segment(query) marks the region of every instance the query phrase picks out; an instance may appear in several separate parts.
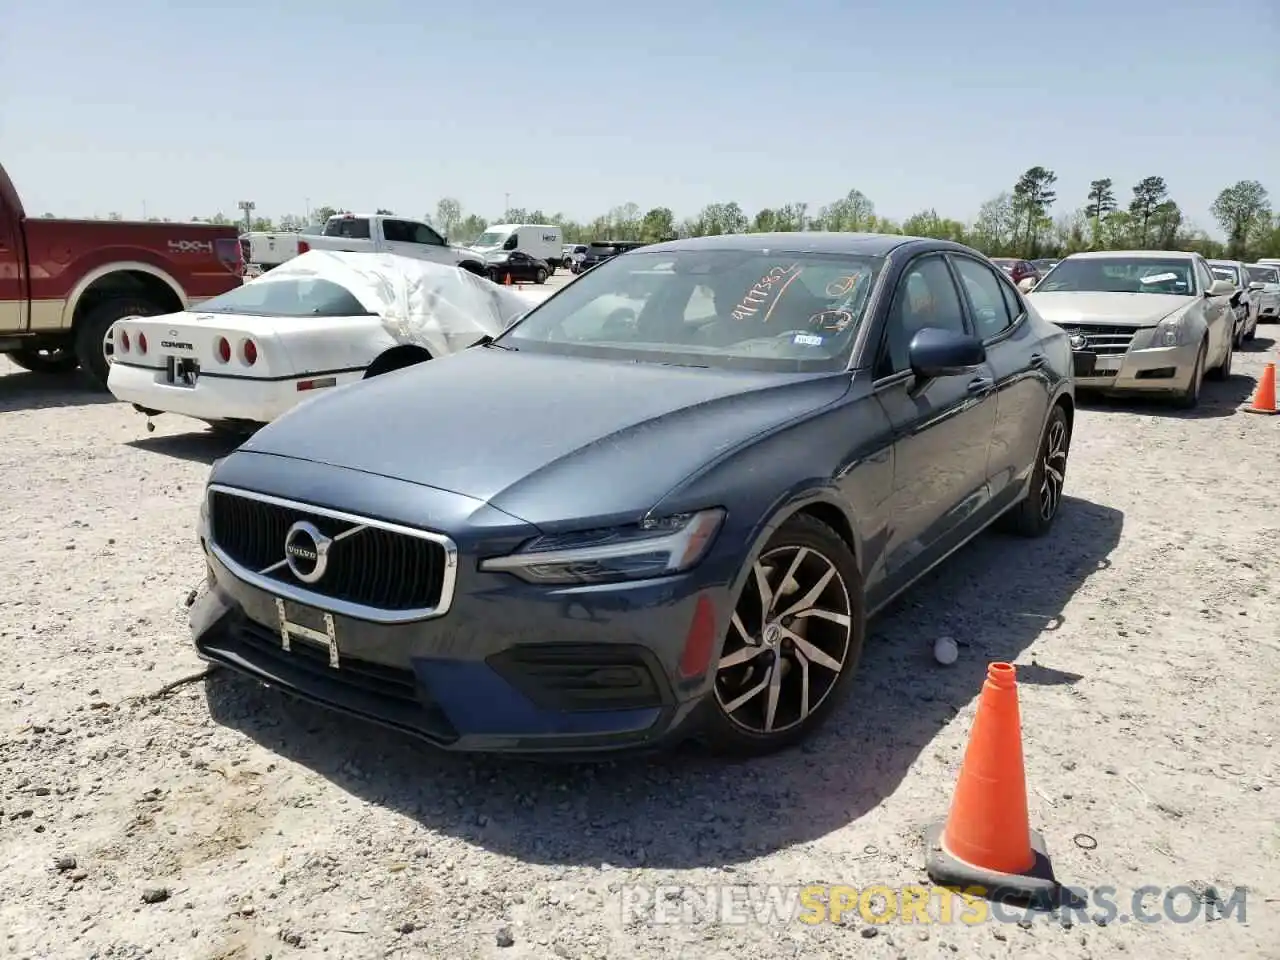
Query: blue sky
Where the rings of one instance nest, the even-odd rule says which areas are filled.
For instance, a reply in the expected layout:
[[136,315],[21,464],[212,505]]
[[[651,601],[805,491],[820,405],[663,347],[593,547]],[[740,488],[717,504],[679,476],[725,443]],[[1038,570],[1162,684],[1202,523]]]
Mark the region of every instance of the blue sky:
[[1280,5],[1273,0],[1224,0],[1209,6],[1178,0],[1083,0],[1058,4],[918,1],[865,10],[848,0],[650,0],[644,3],[503,3],[301,0],[194,2],[190,0],[34,0],[9,4],[0,36],[0,156],[32,213],[158,215],[234,214],[241,198],[274,216],[324,204],[422,215],[446,194],[490,219],[511,205],[588,218],[626,201],[691,215],[707,202],[737,200],[747,211],[795,200],[819,206],[857,187],[886,215],[899,219],[927,206],[964,220],[1034,163],[1058,172],[1059,212],[1083,203],[1090,179],[1111,176],[1123,203],[1140,177],[1161,174],[1192,220],[1217,234],[1207,209],[1222,186],[1257,178],[1280,198]]

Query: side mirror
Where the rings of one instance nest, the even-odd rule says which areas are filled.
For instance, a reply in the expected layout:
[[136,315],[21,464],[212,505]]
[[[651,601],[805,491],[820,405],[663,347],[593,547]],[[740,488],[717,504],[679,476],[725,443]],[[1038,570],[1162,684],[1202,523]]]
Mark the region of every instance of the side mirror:
[[1234,294],[1235,290],[1235,286],[1231,282],[1224,279],[1215,279],[1206,292],[1206,296],[1212,297],[1227,296]]
[[908,352],[910,365],[917,376],[927,379],[970,373],[986,361],[985,348],[981,340],[972,336],[938,328],[924,328],[917,332],[911,341]]
[[1248,289],[1252,291],[1263,290],[1265,286],[1262,282],[1256,281],[1251,281],[1248,285]]
[[1024,293],[1029,293],[1036,285],[1038,281],[1037,278],[1031,277],[1024,277],[1017,285],[1018,289]]

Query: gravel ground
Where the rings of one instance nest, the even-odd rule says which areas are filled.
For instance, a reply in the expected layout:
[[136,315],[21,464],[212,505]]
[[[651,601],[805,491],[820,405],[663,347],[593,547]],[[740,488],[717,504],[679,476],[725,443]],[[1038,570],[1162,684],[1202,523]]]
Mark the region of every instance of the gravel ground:
[[[222,674],[161,691],[202,668],[189,646],[184,602],[203,572],[192,529],[207,464],[229,448],[197,425],[168,417],[148,436],[140,416],[71,380],[45,380],[0,363],[0,654],[8,665],[0,681],[0,955],[49,958],[558,957],[1107,957],[1280,957],[1275,890],[1280,882],[1280,629],[1280,419],[1240,413],[1280,333],[1270,325],[1198,411],[1184,416],[1151,404],[1090,404],[1079,416],[1064,510],[1051,537],[1031,543],[985,534],[876,622],[851,702],[805,750],[734,767],[691,754],[622,764],[564,768],[447,756]],[[1138,886],[1247,888],[1247,922],[1074,923],[871,924],[853,914],[838,924],[710,922],[697,909],[705,885],[914,884],[925,882],[920,827],[945,814],[987,661],[1018,663],[1031,812],[1064,883],[1114,886],[1121,914]],[[625,914],[636,885],[667,885],[653,914]],[[940,633],[962,642],[960,661],[943,668],[930,655]],[[699,922],[661,924],[687,908]],[[1189,894],[1174,903],[1183,915],[1197,905]]]

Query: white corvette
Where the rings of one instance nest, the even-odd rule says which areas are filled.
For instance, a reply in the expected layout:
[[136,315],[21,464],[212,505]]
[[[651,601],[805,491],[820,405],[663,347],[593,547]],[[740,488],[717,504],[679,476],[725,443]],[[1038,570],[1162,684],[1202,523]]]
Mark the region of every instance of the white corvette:
[[112,327],[109,392],[148,417],[171,412],[203,421],[217,429],[242,430],[269,422],[319,392],[464,349],[486,335],[497,335],[517,317],[550,295],[496,284],[456,267],[388,253],[316,251],[307,252],[223,295],[204,301],[196,309],[164,316],[123,318]]

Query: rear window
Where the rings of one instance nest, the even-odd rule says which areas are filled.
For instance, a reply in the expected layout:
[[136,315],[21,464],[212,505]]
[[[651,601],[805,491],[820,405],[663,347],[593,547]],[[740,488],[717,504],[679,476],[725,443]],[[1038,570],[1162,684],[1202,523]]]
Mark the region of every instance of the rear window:
[[1280,281],[1280,271],[1275,268],[1267,267],[1250,266],[1247,268],[1251,282],[1274,283]]
[[368,218],[340,218],[329,220],[325,226],[323,236],[353,239],[370,239],[370,223]]
[[219,296],[202,302],[197,309],[201,313],[205,313],[286,318],[367,316],[371,315],[348,289],[331,281],[312,277],[278,278],[266,275]]

